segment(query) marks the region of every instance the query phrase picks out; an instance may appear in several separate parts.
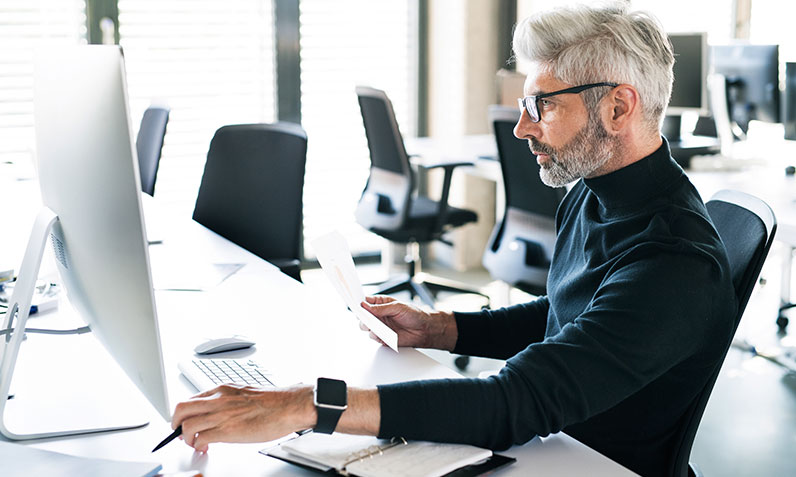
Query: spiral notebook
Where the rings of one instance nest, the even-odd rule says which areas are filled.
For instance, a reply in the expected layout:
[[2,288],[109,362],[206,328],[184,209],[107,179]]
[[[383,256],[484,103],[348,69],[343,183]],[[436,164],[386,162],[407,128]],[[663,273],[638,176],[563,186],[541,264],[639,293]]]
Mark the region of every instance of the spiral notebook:
[[454,477],[476,476],[515,461],[516,459],[495,454],[490,450],[462,444],[449,444],[420,441],[407,441],[402,438],[383,440],[372,437],[341,434],[332,435],[308,433],[286,442],[277,447],[261,451],[265,454],[297,465],[324,473],[361,477]]

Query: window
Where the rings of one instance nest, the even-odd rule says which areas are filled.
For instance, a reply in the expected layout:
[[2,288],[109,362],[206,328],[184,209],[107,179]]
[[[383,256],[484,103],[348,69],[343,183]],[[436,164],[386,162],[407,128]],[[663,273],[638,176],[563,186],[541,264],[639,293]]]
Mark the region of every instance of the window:
[[704,0],[700,1],[686,0],[671,0],[667,2],[662,2],[654,0],[631,0],[632,9],[645,10],[651,12],[660,20],[667,32],[708,32],[708,43],[724,43],[734,36],[733,23],[734,0]]
[[[363,125],[354,89],[356,85],[366,85],[385,90],[393,103],[399,125],[404,136],[414,135],[415,128],[417,27],[415,19],[417,0],[378,2],[367,0],[348,0],[331,2],[327,0],[301,0],[300,8],[302,123],[308,135],[308,152],[304,202],[305,237],[311,239],[331,229],[337,229],[347,238],[353,254],[381,249],[383,240],[355,223],[354,210],[367,179],[370,161]],[[305,252],[312,257],[312,249]]]
[[174,0],[118,0],[120,42],[125,52],[131,111],[135,130],[145,109],[153,102],[167,102],[171,111],[156,187],[158,198],[184,206],[188,214],[192,211],[210,142],[215,131],[223,125],[275,121],[273,7],[271,0],[186,1]]
[[796,15],[796,5],[792,2],[784,2],[769,0],[756,0],[751,4],[750,37],[750,42],[761,44],[780,44],[780,61],[796,61],[796,39],[791,31],[793,19]]
[[32,2],[28,0],[6,0],[0,4],[0,88],[0,164],[15,164],[20,167],[17,173],[24,171],[23,175],[32,174],[32,153],[35,141],[33,126],[33,86],[34,52],[37,47],[48,44],[78,44],[86,42],[85,0],[41,0]]

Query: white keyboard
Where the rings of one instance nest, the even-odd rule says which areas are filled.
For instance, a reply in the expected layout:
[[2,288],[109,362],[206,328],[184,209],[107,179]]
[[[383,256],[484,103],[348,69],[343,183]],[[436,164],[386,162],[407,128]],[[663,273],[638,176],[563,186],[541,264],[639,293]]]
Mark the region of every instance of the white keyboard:
[[273,375],[254,361],[246,359],[193,359],[181,362],[177,365],[183,375],[201,392],[210,390],[222,384],[235,384],[264,387],[274,387]]

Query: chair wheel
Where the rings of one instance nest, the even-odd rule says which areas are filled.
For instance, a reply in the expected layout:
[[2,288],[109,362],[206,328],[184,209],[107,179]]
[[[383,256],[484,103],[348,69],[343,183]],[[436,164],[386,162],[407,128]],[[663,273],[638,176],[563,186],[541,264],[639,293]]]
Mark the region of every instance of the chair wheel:
[[788,325],[789,321],[787,317],[783,315],[779,315],[776,321],[776,323],[780,332],[784,332]]
[[455,366],[461,371],[465,371],[469,364],[470,358],[469,356],[460,356],[456,358],[455,357],[454,362]]

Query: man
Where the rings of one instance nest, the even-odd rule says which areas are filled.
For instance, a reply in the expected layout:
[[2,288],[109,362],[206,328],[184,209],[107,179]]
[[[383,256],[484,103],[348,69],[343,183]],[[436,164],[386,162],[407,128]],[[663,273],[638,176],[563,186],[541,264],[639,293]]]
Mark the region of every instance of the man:
[[[515,136],[526,139],[537,158],[544,182],[554,187],[578,180],[560,206],[557,216],[558,237],[548,280],[548,295],[526,304],[477,313],[427,313],[387,297],[370,297],[363,306],[399,333],[399,345],[441,349],[509,360],[499,375],[484,379],[430,380],[380,386],[376,389],[348,389],[348,406],[335,429],[340,432],[466,443],[497,449],[526,442],[535,436],[563,431],[643,476],[672,473],[673,461],[690,408],[731,338],[733,317],[737,307],[725,251],[696,190],[672,158],[658,130],[671,92],[673,53],[660,24],[644,14],[627,12],[623,3],[602,8],[575,7],[539,14],[519,23],[514,36],[515,54],[531,62]],[[223,387],[178,405],[172,426],[182,425],[185,442],[203,452],[211,442],[268,440],[319,424],[310,386],[271,391]]]

